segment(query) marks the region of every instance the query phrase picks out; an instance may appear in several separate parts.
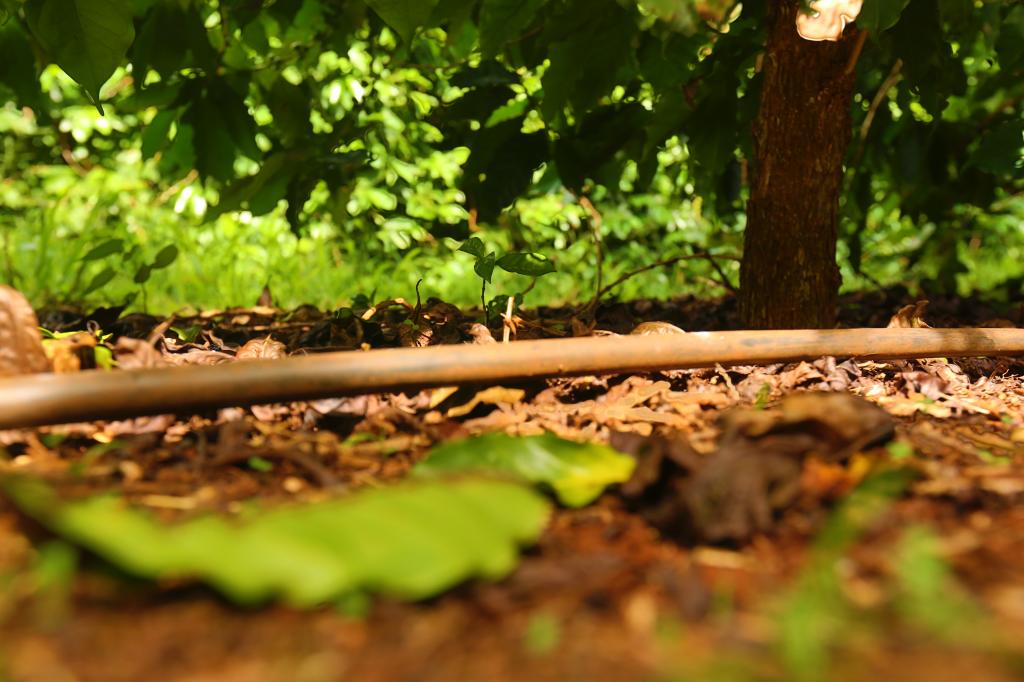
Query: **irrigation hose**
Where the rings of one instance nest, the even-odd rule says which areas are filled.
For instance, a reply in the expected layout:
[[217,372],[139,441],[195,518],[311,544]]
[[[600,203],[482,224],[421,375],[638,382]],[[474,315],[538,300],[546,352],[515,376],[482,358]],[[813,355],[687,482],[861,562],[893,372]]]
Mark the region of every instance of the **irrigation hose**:
[[0,429],[6,429],[167,413],[193,413],[218,408],[478,383],[492,383],[539,378],[620,373],[809,360],[825,356],[866,359],[1024,355],[1024,329],[871,329],[703,332],[641,336],[617,336],[523,341],[506,344],[462,345],[324,353],[276,360],[242,361],[214,366],[181,366],[155,369],[23,375],[0,380]]

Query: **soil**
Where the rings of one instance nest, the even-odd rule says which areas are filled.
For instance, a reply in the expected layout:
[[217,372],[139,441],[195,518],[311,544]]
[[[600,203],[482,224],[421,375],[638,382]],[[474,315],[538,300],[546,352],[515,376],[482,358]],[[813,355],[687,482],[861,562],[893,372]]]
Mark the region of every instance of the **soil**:
[[[608,442],[639,459],[635,478],[582,509],[557,509],[538,544],[526,550],[517,569],[498,583],[474,581],[419,604],[376,598],[368,603],[301,611],[276,605],[241,609],[199,584],[153,584],[129,578],[87,555],[67,585],[43,586],[35,561],[52,537],[0,498],[0,679],[23,681],[218,680],[222,681],[439,680],[837,679],[1015,680],[1024,675],[1024,363],[1015,359],[935,359],[881,363],[826,357],[816,362],[542,381],[507,391],[380,395],[1,432],[0,471],[41,476],[67,499],[110,490],[168,520],[209,512],[236,514],[243,504],[315,500],[398,481],[436,443],[493,430],[525,435],[549,431],[570,439]],[[473,327],[473,313],[436,301],[414,304],[391,300],[372,309],[280,312],[269,307],[212,312],[172,320],[108,311],[42,311],[39,321],[47,329],[84,329],[89,318],[114,336],[107,340],[124,368],[157,363],[233,362],[242,347],[258,355],[502,339],[504,321]],[[628,331],[645,321],[662,320],[687,330],[737,328],[733,301],[606,304],[589,317],[573,309],[541,310],[505,321],[513,338]],[[1020,325],[1020,312],[971,300],[933,300],[926,319],[934,326]],[[884,326],[907,301],[899,292],[844,298],[841,315],[844,326]],[[907,481],[867,518],[836,524],[872,476],[896,473]],[[87,371],[93,352],[70,348],[65,370]],[[857,529],[837,552],[829,549],[830,527]],[[150,354],[119,338],[149,339]],[[252,467],[253,456],[273,465]]]

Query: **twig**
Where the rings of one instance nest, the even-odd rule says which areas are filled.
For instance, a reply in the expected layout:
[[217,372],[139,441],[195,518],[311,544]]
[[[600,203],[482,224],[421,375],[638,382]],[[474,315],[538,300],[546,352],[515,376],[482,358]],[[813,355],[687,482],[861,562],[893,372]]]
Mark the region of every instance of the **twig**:
[[512,317],[515,297],[513,296],[507,297],[506,312],[502,315],[503,321],[503,343],[509,343],[510,339],[510,335],[514,324]]
[[863,50],[869,31],[861,29],[857,36],[857,40],[846,67],[844,70],[844,75],[849,75],[853,73],[855,69]]
[[903,65],[902,59],[897,59],[893,65],[888,75],[879,88],[873,99],[863,122],[860,127],[858,135],[858,146],[853,161],[850,166],[849,183],[856,174],[862,161],[866,146],[866,140],[878,110],[891,89],[903,78],[901,72]]
[[579,196],[578,202],[588,214],[593,236],[597,258],[595,294],[592,300],[585,310],[591,310],[596,309],[602,294],[603,264],[604,257],[601,233],[602,223],[603,223],[601,215],[586,196]]
[[85,177],[90,169],[84,164],[80,163],[74,156],[73,150],[70,143],[70,134],[59,130],[58,126],[58,139],[62,158],[69,167],[80,177]]
[[902,59],[897,59],[893,65],[888,75],[879,88],[874,97],[859,131],[859,138],[862,144],[869,132],[878,109],[890,90],[901,80],[903,63]]
[[635,276],[656,268],[668,266],[683,261],[702,259],[709,260],[724,279],[723,285],[733,293],[737,291],[717,265],[716,259],[739,261],[739,258],[732,256],[717,256],[704,252],[678,256],[649,264],[624,274],[614,281],[600,290],[595,298],[596,301],[621,284]]
[[707,259],[712,267],[721,279],[721,284],[731,293],[738,296],[738,291],[721,267],[717,261],[712,255],[705,251],[702,251],[694,255],[702,256]]
[[163,204],[180,191],[183,187],[188,185],[198,178],[198,173],[194,168],[182,178],[169,187],[160,194],[155,201],[155,205],[159,206]]
[[331,471],[308,455],[291,449],[281,448],[257,448],[221,454],[209,462],[209,466],[222,466],[250,460],[255,457],[260,457],[290,461],[308,472],[321,487],[328,488],[336,486],[339,482],[337,478]]

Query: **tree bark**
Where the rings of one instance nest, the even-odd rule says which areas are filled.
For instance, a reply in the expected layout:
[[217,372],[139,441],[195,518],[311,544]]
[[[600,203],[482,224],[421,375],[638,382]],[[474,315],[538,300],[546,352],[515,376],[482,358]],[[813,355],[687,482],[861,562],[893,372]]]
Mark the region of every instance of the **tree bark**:
[[754,124],[754,167],[741,270],[740,310],[746,324],[752,328],[828,328],[834,326],[840,276],[836,261],[838,207],[843,175],[843,164],[851,138],[851,101],[854,88],[858,30],[849,26],[840,42],[811,42],[800,38],[794,26],[800,0],[771,0],[767,3],[768,39],[762,66],[763,83],[759,113]]

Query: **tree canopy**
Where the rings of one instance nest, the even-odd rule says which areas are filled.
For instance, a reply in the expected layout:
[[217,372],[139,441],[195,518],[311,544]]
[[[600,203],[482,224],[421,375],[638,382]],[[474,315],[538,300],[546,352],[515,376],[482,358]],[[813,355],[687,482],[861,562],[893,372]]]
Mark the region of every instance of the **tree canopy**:
[[[314,219],[328,219],[345,230],[399,233],[401,246],[448,236],[465,239],[476,224],[498,224],[512,231],[534,229],[528,216],[506,210],[520,197],[565,196],[571,204],[585,197],[601,209],[651,193],[694,204],[697,212],[710,217],[700,248],[722,243],[743,224],[753,161],[752,125],[758,112],[766,44],[765,5],[781,0],[743,2],[675,0],[376,0],[336,2],[325,0],[4,0],[0,5],[0,100],[21,117],[5,141],[4,177],[44,165],[104,166],[131,149],[154,161],[154,182],[165,188],[196,176],[215,200],[204,219],[240,209],[257,216],[281,209],[298,234]],[[965,267],[964,250],[1004,242],[1024,176],[1024,5],[968,0],[866,0],[855,27],[866,36],[850,66],[856,73],[852,101],[852,138],[845,155],[839,229],[847,273],[861,273],[866,259],[888,260],[902,271],[924,261],[940,287],[952,290]],[[68,122],[87,100],[118,124],[83,129]],[[78,92],[47,82],[44,68],[53,62],[81,86]],[[644,218],[644,205],[633,204],[623,238]]]

